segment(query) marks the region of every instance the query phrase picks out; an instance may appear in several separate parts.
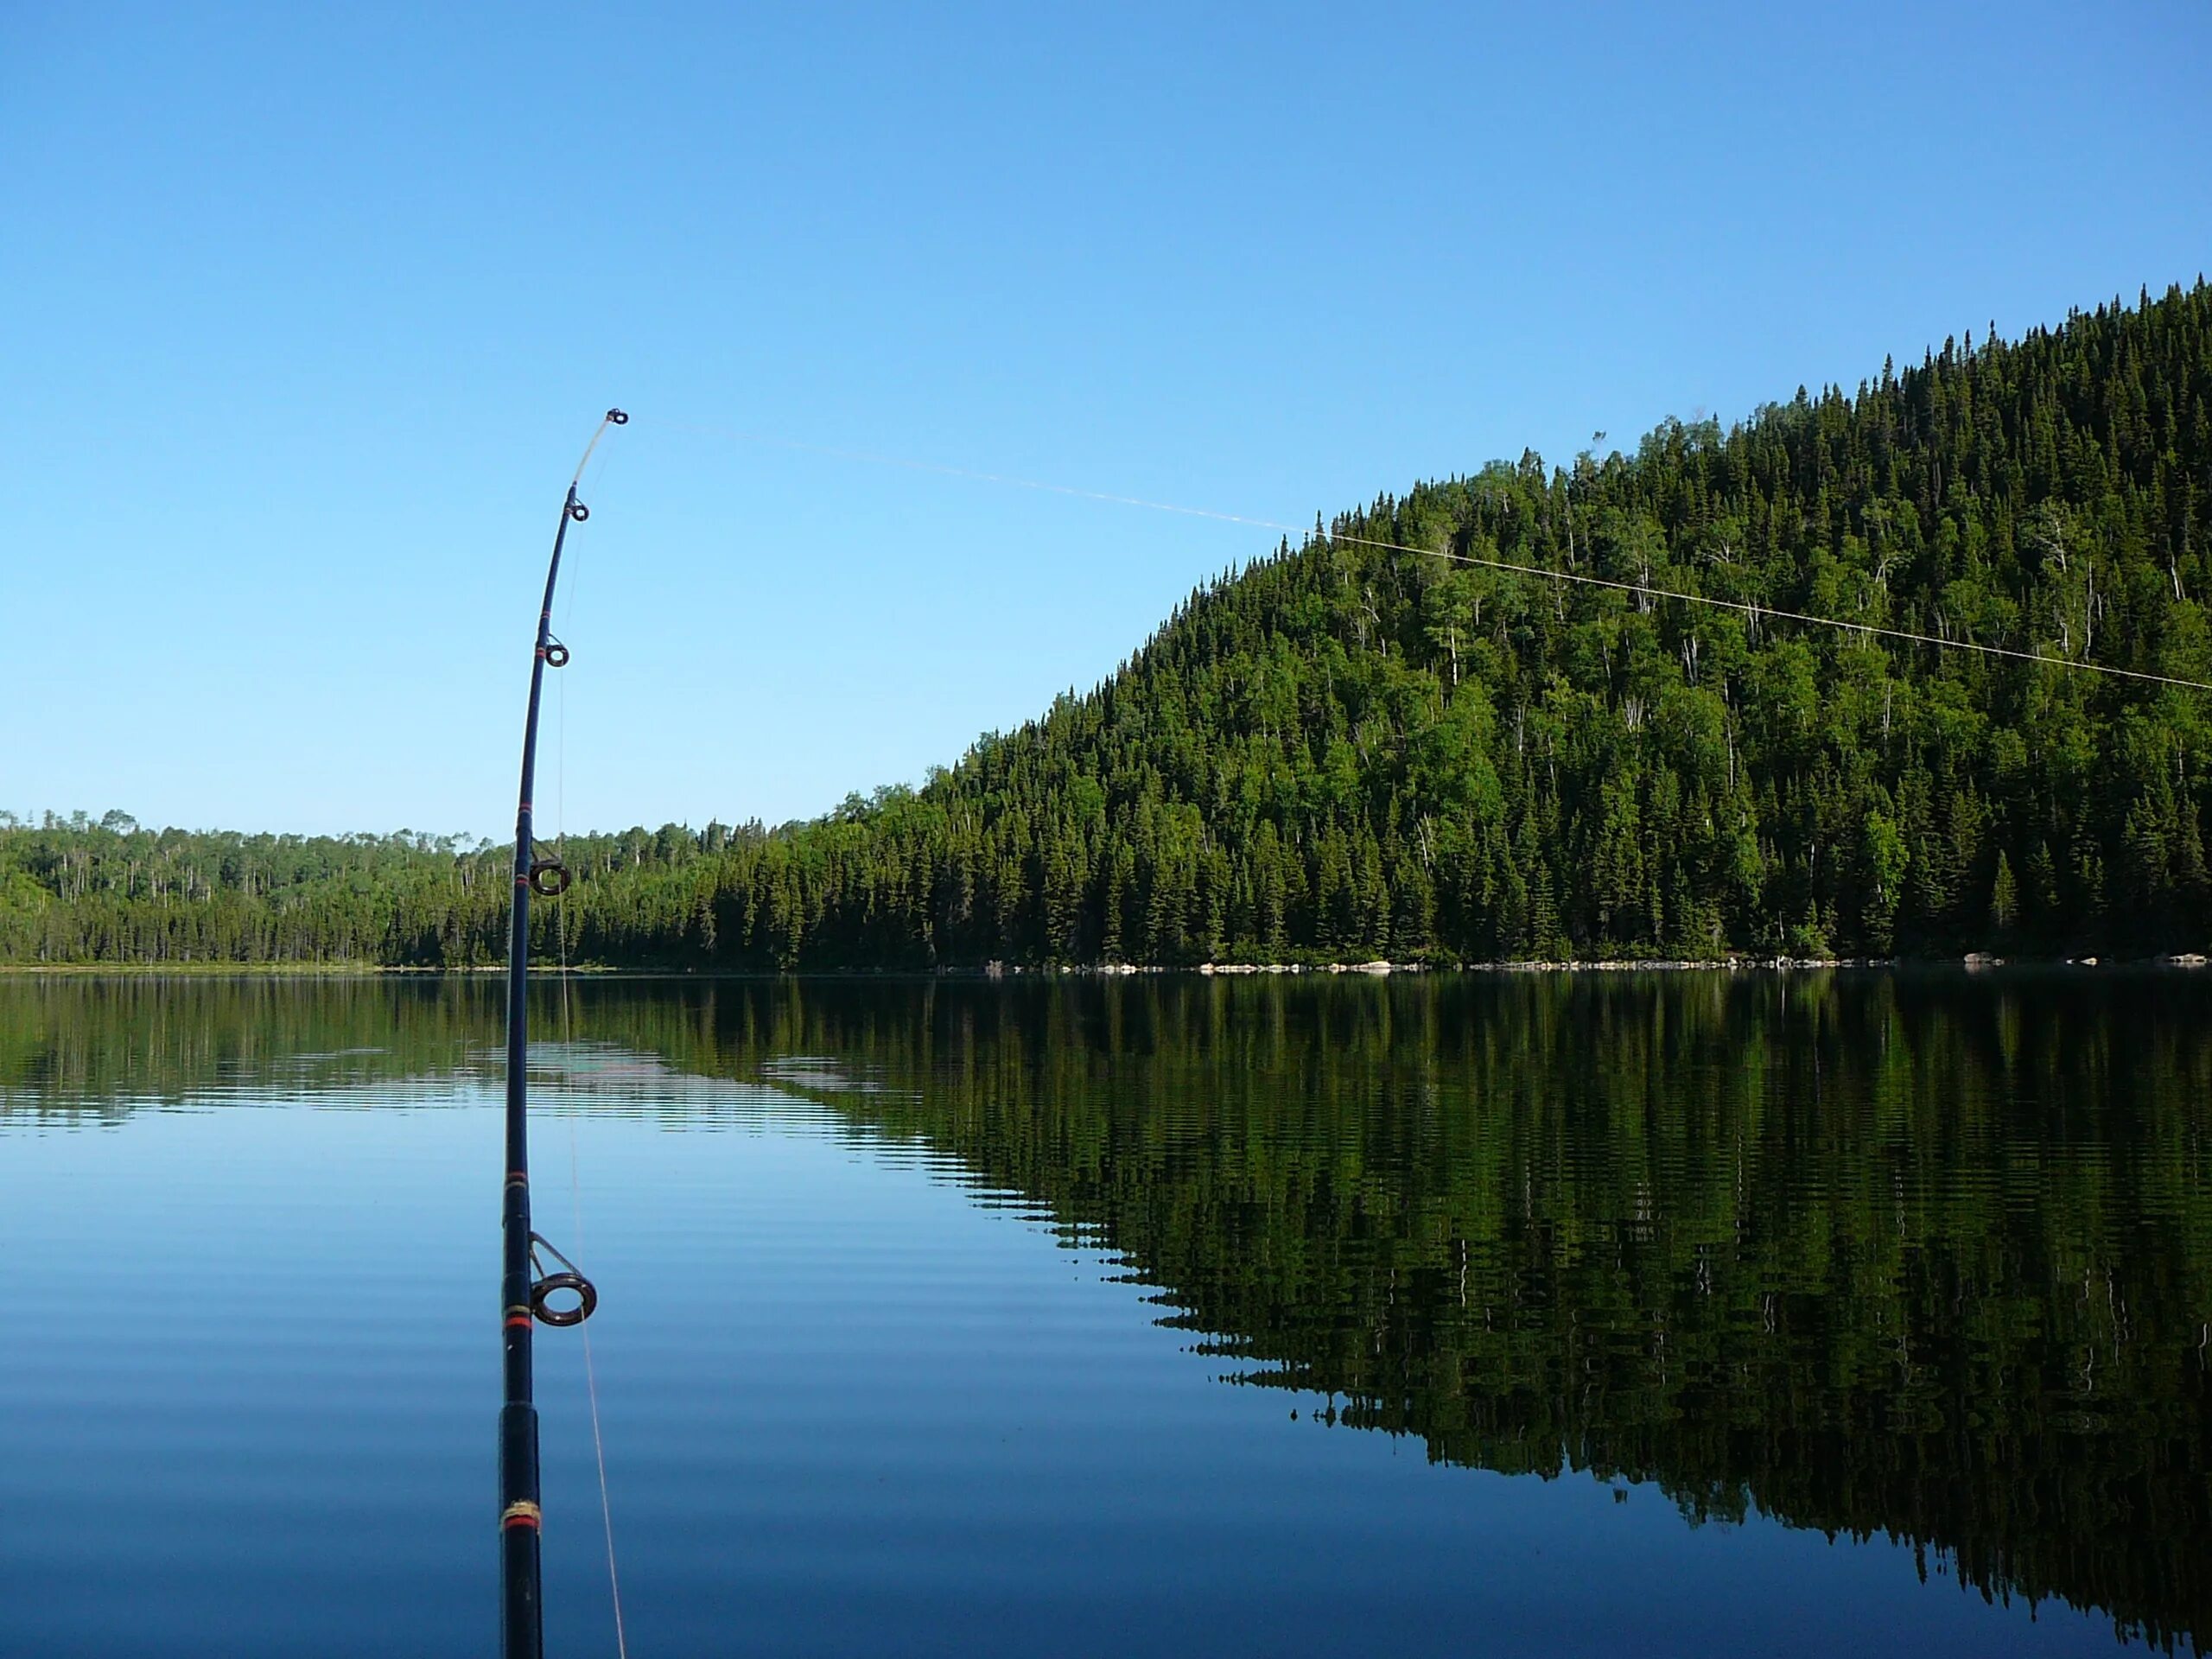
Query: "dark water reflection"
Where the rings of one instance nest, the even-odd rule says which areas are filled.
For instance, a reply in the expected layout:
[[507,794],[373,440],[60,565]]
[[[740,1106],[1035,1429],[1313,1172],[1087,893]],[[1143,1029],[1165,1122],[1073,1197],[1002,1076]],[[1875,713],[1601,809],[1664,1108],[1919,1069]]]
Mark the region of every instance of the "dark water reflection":
[[[814,1102],[861,1145],[913,1150],[972,1189],[1118,1259],[1211,1370],[1270,1413],[1410,1438],[1439,1465],[1658,1490],[1691,1522],[1770,1519],[1846,1539],[1887,1534],[1997,1602],[2072,1604],[2160,1647],[2199,1648],[2212,1618],[2212,985],[2184,974],[1503,976],[1388,981],[581,982],[570,989],[571,1042],[547,1053],[548,1109],[694,1128],[728,1116],[728,1080]],[[497,1072],[495,989],[461,982],[0,980],[0,1154],[10,1129],[95,1125],[183,1102],[479,1097]],[[1794,1641],[1790,1621],[1840,1617],[1807,1577],[1777,1586],[1764,1637]]]

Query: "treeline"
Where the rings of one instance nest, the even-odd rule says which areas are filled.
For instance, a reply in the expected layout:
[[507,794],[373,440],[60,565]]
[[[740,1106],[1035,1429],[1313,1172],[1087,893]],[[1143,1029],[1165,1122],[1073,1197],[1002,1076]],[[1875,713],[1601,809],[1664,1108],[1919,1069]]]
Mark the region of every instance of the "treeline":
[[[987,962],[1521,958],[2202,950],[2212,931],[2204,823],[2212,796],[2212,693],[1802,625],[1662,597],[1669,590],[2150,674],[2212,681],[2203,599],[2212,564],[2212,291],[2201,282],[2006,340],[1967,338],[1859,385],[1797,395],[1732,428],[1667,422],[1637,448],[1548,468],[1533,454],[1378,501],[1198,592],[1110,680],[1010,734],[988,736],[918,791],[889,790],[778,833],[633,831],[652,853],[580,868],[565,920],[572,954],[607,963],[735,969],[919,968]],[[151,959],[196,954],[435,963],[496,960],[505,900],[499,849],[414,847],[285,887],[72,888],[70,827],[0,832],[0,952],[15,960]],[[1554,573],[1524,576],[1444,555]]]
[[[424,967],[484,965],[505,959],[512,844],[407,830],[329,837],[149,829],[117,810],[99,819],[48,813],[34,823],[0,811],[0,962],[356,963]],[[596,884],[602,897],[633,887],[647,874],[681,870],[767,834],[757,823],[736,828],[713,823],[702,832],[676,825],[563,837],[557,849],[582,882]],[[545,947],[557,949],[560,917],[543,904],[535,918]]]

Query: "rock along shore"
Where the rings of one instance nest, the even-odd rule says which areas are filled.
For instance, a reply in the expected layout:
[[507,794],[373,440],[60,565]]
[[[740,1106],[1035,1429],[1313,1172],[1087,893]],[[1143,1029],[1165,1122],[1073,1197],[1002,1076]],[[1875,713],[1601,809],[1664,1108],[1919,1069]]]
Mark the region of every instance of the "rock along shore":
[[[1453,963],[1398,963],[1380,959],[1354,963],[1263,963],[1208,962],[1189,966],[1146,965],[1125,963],[1033,965],[991,961],[979,968],[941,968],[935,971],[943,976],[1083,976],[1112,977],[1191,973],[1209,976],[1358,974],[1376,976],[1445,971],[1530,973],[1681,971],[1811,970],[1942,966],[1948,961],[1973,971],[2015,964],[2094,968],[2103,965],[2099,957],[2012,959],[1986,953],[1970,953],[1958,959],[1824,957],[1741,955],[1715,959],[1601,959],[1550,961],[1468,961]],[[2201,969],[2209,958],[2202,953],[2178,953],[2135,960],[2138,965]]]

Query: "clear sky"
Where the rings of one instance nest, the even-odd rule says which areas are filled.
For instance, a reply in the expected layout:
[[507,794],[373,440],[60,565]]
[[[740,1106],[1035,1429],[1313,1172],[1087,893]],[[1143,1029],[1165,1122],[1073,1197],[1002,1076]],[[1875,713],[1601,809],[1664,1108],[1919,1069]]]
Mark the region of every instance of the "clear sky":
[[890,454],[1297,523],[1529,448],[1565,461],[1601,429],[1623,446],[1668,414],[1726,418],[1995,322],[2007,333],[2212,269],[2212,8],[2195,0],[2082,5],[1413,6],[74,6],[11,0],[0,29],[0,804],[241,829],[506,832],[537,588],[566,477],[603,407],[634,412],[595,462],[560,629],[577,653],[550,705],[541,804],[574,829],[799,817],[925,768],[1109,673],[1195,583],[1272,545],[1268,533],[749,442],[732,433]]

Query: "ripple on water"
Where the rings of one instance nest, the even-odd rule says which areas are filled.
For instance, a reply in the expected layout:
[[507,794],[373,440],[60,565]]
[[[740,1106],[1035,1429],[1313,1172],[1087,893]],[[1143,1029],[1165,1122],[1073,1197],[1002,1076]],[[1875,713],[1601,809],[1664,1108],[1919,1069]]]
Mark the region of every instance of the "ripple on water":
[[[2089,1652],[2123,1630],[2205,1631],[2212,1235],[2203,1172],[2212,1036],[2201,989],[2157,982],[1739,976],[1690,987],[1661,980],[1098,985],[577,984],[568,1039],[532,1046],[537,1220],[601,1285],[594,1338],[633,1638],[641,1651],[1279,1652],[1497,1650]],[[0,982],[0,1256],[9,1263],[10,1340],[0,1351],[0,1651],[476,1653],[489,1619],[501,1040],[498,1000],[473,985],[98,988]],[[602,1649],[607,1627],[580,1345],[550,1332],[538,1344],[554,1653]]]

